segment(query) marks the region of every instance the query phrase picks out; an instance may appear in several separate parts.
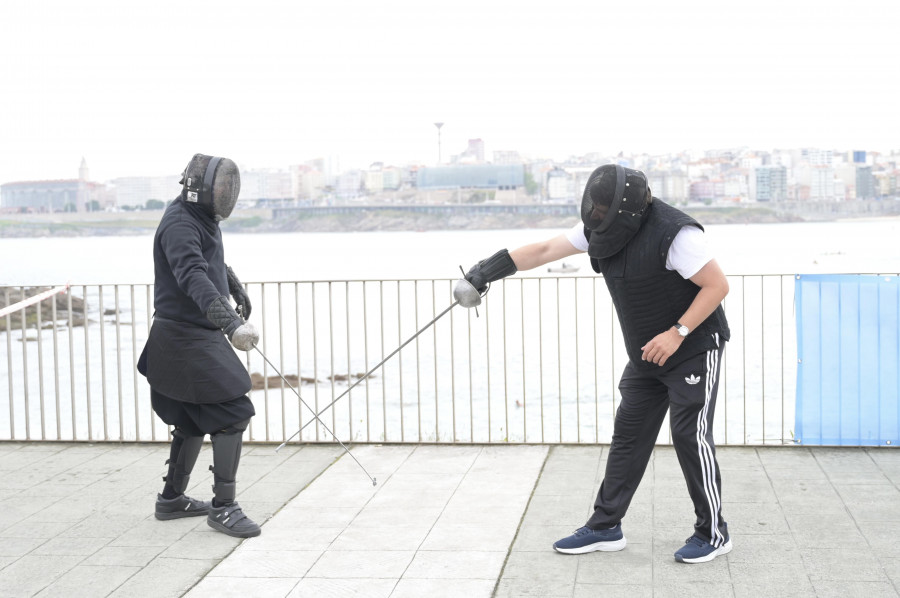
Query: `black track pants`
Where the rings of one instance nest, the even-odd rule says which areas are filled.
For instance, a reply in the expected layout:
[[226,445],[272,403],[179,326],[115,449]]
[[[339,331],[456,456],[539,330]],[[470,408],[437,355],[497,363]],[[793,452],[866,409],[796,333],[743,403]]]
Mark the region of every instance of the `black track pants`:
[[670,420],[673,444],[697,515],[695,534],[717,547],[724,544],[728,527],[721,515],[721,478],[716,458],[712,431],[720,363],[725,348],[722,342],[720,347],[684,361],[670,371],[660,375],[641,374],[629,363],[626,367],[619,384],[622,401],[617,411],[606,471],[594,505],[595,511],[586,525],[594,529],[606,529],[622,521],[643,476],[667,411],[671,409]]

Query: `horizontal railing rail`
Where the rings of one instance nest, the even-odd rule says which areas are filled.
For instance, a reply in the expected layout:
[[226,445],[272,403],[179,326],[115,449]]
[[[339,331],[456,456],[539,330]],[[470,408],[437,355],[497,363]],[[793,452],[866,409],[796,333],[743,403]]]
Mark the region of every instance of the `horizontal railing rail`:
[[[515,277],[494,283],[477,312],[456,306],[429,326],[425,326],[453,303],[453,280],[357,280],[265,282],[247,284],[253,306],[252,321],[261,331],[260,350],[277,368],[276,372],[257,351],[239,354],[251,375],[255,386],[250,394],[257,411],[246,438],[251,442],[283,442],[299,430],[298,442],[329,442],[333,440],[296,396],[321,413],[322,420],[345,443],[609,443],[618,399],[617,380],[627,360],[616,316],[602,277]],[[166,441],[170,429],[152,413],[149,387],[135,366],[152,324],[153,286],[145,284],[76,285],[63,292],[0,318],[0,440],[129,441]],[[724,303],[732,333],[721,370],[715,433],[719,445],[787,444],[793,442],[796,359],[793,275],[730,275],[731,292]],[[47,288],[0,287],[2,306],[10,306]],[[658,440],[670,442],[667,423]],[[385,358],[409,340],[395,356]]]

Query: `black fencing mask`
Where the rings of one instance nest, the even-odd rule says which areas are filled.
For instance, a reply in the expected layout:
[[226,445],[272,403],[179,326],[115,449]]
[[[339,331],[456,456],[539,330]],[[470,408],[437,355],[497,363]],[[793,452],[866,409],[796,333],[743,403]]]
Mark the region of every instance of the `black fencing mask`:
[[584,190],[581,209],[582,220],[586,228],[591,231],[588,251],[594,271],[600,272],[597,260],[612,256],[620,251],[633,238],[640,226],[647,208],[653,199],[646,177],[641,171],[625,168],[619,165],[605,165],[596,169],[590,176]]
[[202,207],[214,220],[219,221],[227,219],[231,213],[237,201],[240,190],[240,174],[236,164],[230,159],[199,154],[195,154],[185,169],[180,182],[183,186],[182,198],[189,203],[194,203]]

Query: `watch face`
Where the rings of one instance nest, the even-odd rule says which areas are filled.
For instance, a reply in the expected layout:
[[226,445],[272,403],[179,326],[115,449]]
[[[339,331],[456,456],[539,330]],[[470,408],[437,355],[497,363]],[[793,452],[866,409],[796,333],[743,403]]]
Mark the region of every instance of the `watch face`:
[[676,328],[678,332],[682,337],[686,337],[688,335],[689,331],[687,327],[682,325],[683,326],[676,327]]

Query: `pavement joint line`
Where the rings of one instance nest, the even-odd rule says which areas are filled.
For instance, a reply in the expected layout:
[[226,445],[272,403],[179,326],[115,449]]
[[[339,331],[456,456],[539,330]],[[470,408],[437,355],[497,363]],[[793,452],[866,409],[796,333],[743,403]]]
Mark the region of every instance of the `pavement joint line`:
[[[719,447],[726,483],[733,490],[725,495],[725,516],[737,532],[735,551],[711,564],[675,569],[668,552],[668,544],[676,540],[673,525],[684,518],[668,517],[668,506],[683,500],[681,496],[666,500],[681,481],[670,445],[655,448],[651,464],[656,475],[644,477],[643,485],[649,485],[650,494],[638,495],[629,513],[647,530],[637,538],[644,547],[626,558],[609,554],[609,559],[595,556],[561,557],[576,559],[561,568],[561,562],[545,542],[555,535],[560,522],[573,519],[572,507],[578,500],[551,499],[561,492],[544,495],[542,482],[552,480],[554,485],[578,482],[579,496],[591,469],[601,472],[607,445],[580,445],[568,452],[567,445],[529,445],[535,449],[504,453],[507,444],[434,445],[406,443],[353,445],[354,451],[364,447],[402,447],[405,454],[381,452],[395,472],[419,454],[409,473],[440,473],[433,463],[446,463],[460,482],[442,485],[446,497],[439,511],[416,519],[430,530],[437,530],[442,514],[450,527],[483,518],[475,510],[482,506],[500,504],[493,496],[482,505],[479,497],[492,495],[484,488],[485,475],[499,471],[489,457],[507,454],[495,463],[528,464],[507,497],[517,497],[514,516],[500,526],[512,538],[505,555],[497,554],[491,565],[479,562],[477,568],[490,576],[497,575],[491,584],[472,585],[471,597],[486,596],[489,588],[495,596],[540,590],[541,585],[564,590],[567,597],[602,590],[607,565],[612,572],[651,568],[656,574],[632,589],[651,592],[697,583],[704,566],[718,580],[714,586],[729,596],[784,586],[787,569],[797,567],[795,589],[808,595],[852,594],[852,586],[871,588],[873,595],[900,595],[900,550],[890,537],[900,523],[887,507],[900,498],[900,451],[872,447]],[[143,480],[154,470],[152,461],[167,451],[164,443],[60,443],[43,447],[41,441],[0,443],[0,451],[7,455],[19,454],[23,466],[10,455],[6,475],[27,474],[26,487],[5,498],[6,528],[24,537],[0,536],[0,545],[13,555],[0,557],[0,587],[16,596],[68,591],[87,576],[100,576],[94,593],[86,585],[84,596],[100,598],[139,595],[142,586],[157,584],[159,594],[174,598],[194,589],[228,555],[232,555],[244,542],[226,546],[219,534],[205,529],[205,522],[157,527],[151,508],[130,512],[132,502],[138,508],[150,505],[157,489]],[[287,460],[261,458],[248,470],[248,489],[263,483],[268,475],[297,457],[296,475],[290,476],[298,488],[294,497],[265,502],[258,491],[259,507],[265,506],[265,525],[327,473],[349,474],[334,443],[311,443],[299,447]],[[443,577],[476,571],[468,537],[435,539],[428,558],[402,563],[405,572],[431,576],[404,581],[402,576],[390,584],[390,590],[399,594],[418,586],[446,589]],[[85,488],[96,487],[85,507],[87,515],[78,520],[79,510],[66,510],[64,500],[32,490],[34,504],[15,506],[15,500],[23,501],[30,488],[51,488],[44,485],[62,475],[73,487],[87,481]],[[115,536],[92,555],[56,555],[59,551],[88,552],[94,542],[86,539],[70,546],[47,535],[59,529],[68,529],[71,536],[85,532],[107,533]],[[806,529],[820,519],[840,519],[834,522],[854,536],[847,545],[832,544],[827,521]],[[185,537],[202,530],[216,557],[205,558],[203,548],[188,551]],[[344,588],[355,585],[350,577],[340,577],[340,555],[334,554],[327,567]],[[276,597],[285,583],[263,582],[259,586],[254,578],[232,578],[244,588],[279,588]],[[288,516],[281,531],[283,546],[292,546],[288,533],[301,533]],[[380,493],[356,493],[348,502],[369,505]],[[265,567],[256,570],[247,560],[236,575],[266,575]],[[94,471],[82,471],[85,461],[101,459],[96,468],[107,473],[99,479]],[[111,546],[116,540],[136,546],[119,557]],[[458,553],[446,564],[434,559],[441,549]],[[167,542],[144,564],[144,554],[155,551],[138,547]],[[185,554],[160,560],[159,556],[173,546],[181,547],[170,554]],[[364,540],[366,528],[348,537],[349,542]],[[405,490],[415,492],[414,478],[403,478]],[[404,507],[394,508],[393,518],[404,522]],[[475,455],[463,470],[456,457]],[[199,588],[196,595],[205,598],[215,585]],[[266,443],[252,443],[259,456]],[[112,495],[122,484],[124,500]],[[338,536],[328,537],[323,553]],[[555,457],[579,455],[575,459],[554,460]],[[294,593],[304,577],[291,583]],[[41,521],[43,510],[51,508],[43,518],[63,521]],[[783,565],[766,566],[774,557]],[[167,568],[174,565],[178,571],[174,578]],[[150,444],[150,452],[133,444]],[[358,561],[370,568],[379,562]],[[103,557],[85,566],[98,553]],[[332,532],[340,534],[348,522]],[[360,508],[349,521],[361,516]]]

